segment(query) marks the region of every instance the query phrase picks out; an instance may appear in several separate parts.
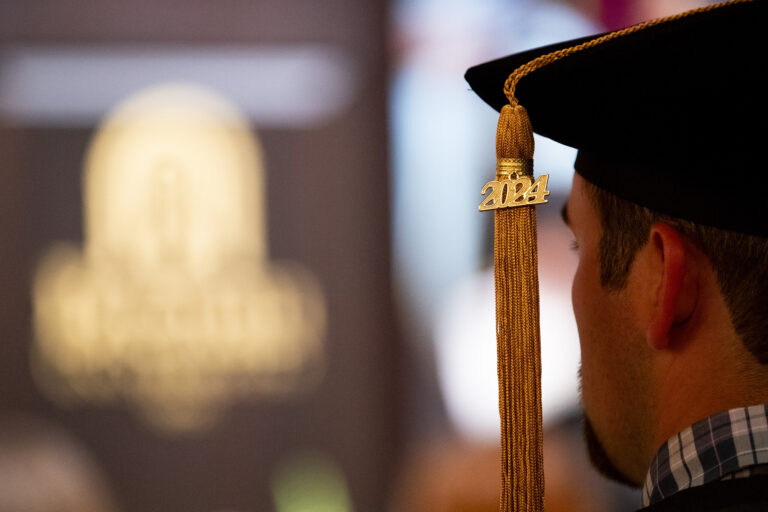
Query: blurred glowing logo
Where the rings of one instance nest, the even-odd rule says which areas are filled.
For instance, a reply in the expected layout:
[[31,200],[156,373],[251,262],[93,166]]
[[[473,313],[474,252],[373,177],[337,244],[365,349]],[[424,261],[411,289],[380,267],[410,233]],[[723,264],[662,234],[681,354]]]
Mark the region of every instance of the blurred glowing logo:
[[189,85],[162,85],[143,91],[118,106],[101,126],[90,147],[84,175],[85,249],[63,244],[50,250],[39,266],[34,285],[36,342],[32,362],[41,387],[55,399],[97,402],[123,400],[135,405],[152,425],[168,430],[188,430],[208,426],[227,403],[250,394],[274,394],[297,391],[317,381],[323,369],[324,299],[318,283],[308,271],[293,264],[268,262],[261,150],[243,119],[230,104],[208,91]]

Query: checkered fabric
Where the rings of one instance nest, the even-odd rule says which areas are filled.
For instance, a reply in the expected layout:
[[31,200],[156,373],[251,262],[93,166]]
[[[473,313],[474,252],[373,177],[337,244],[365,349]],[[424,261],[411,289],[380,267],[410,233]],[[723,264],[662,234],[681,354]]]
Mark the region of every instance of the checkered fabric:
[[716,480],[747,477],[757,473],[768,473],[768,405],[756,405],[721,412],[697,422],[671,438],[658,450],[647,475],[642,492],[643,507],[652,505],[681,490],[705,484]]

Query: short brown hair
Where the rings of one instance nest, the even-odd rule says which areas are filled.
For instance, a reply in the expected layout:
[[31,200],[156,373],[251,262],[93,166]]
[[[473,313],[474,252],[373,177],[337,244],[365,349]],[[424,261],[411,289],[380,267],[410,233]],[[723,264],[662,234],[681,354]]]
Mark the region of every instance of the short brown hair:
[[620,198],[586,181],[587,191],[600,216],[602,233],[599,245],[601,268],[600,276],[602,286],[617,290],[625,287],[631,265],[638,250],[648,241],[651,225],[660,222],[670,225],[683,237],[698,247],[708,258],[715,272],[735,329],[746,347],[761,364],[768,364],[768,239],[702,225],[661,214]]

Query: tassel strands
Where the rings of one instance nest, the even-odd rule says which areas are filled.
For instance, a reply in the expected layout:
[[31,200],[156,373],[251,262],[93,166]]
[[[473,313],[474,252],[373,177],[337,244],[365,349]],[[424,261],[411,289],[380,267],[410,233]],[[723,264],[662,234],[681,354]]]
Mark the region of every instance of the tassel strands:
[[[541,368],[538,299],[538,283],[535,209],[531,204],[518,207],[495,209],[494,263],[496,288],[496,315],[502,455],[502,487],[500,508],[501,512],[542,512],[544,488],[543,473],[541,398]],[[508,179],[509,175],[503,164],[510,161],[519,162],[532,173],[530,162],[534,150],[533,136],[527,114],[522,106],[507,105],[502,109],[497,133],[496,148],[499,163],[497,180]]]
[[542,512],[544,503],[541,396],[541,372],[539,318],[539,301],[535,211],[533,205],[545,202],[547,178],[544,174],[533,184],[532,160],[534,147],[532,130],[528,114],[515,97],[516,87],[522,78],[556,61],[646,28],[738,3],[748,3],[756,0],[734,0],[635,25],[604,35],[577,45],[539,56],[514,70],[504,83],[504,91],[510,103],[501,109],[496,139],[497,177],[483,188],[482,193],[487,195],[479,207],[480,211],[495,210],[494,258],[496,289],[496,316],[502,452],[502,475],[501,512]]

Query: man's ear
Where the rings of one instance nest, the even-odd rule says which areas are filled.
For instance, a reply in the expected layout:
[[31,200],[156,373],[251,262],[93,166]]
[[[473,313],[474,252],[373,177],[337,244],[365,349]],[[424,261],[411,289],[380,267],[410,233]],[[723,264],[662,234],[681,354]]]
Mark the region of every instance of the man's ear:
[[672,328],[690,318],[695,307],[697,298],[697,290],[691,274],[692,270],[689,266],[691,257],[689,250],[679,233],[671,226],[661,223],[655,223],[650,230],[649,244],[650,257],[654,259],[654,267],[658,273],[658,284],[654,290],[655,302],[652,308],[647,330],[647,341],[653,349],[662,350],[668,348],[672,340],[670,336]]

